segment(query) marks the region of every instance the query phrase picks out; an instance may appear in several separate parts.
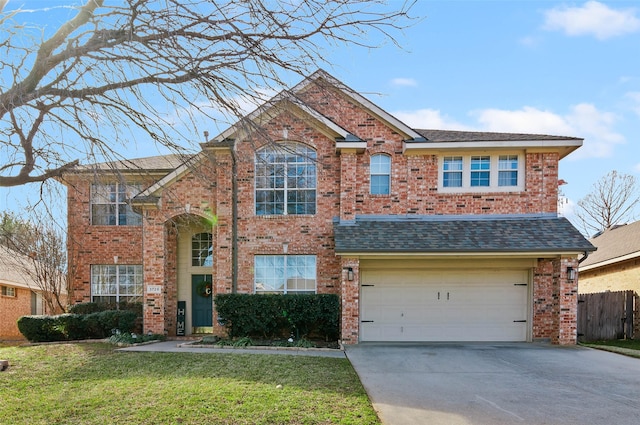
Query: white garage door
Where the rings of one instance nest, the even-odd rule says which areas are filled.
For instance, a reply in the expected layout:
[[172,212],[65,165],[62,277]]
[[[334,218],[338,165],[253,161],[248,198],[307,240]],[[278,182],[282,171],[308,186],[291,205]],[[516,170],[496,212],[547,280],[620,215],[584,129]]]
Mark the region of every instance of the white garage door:
[[529,274],[527,270],[484,270],[362,270],[360,341],[526,341],[528,326],[528,288]]

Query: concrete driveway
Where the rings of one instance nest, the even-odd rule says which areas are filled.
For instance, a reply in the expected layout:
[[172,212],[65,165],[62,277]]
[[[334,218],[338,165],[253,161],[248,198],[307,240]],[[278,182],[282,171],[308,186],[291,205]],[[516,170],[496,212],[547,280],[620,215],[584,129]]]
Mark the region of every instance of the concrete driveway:
[[387,425],[428,424],[464,425],[469,424],[615,424],[619,425],[640,423],[640,360],[616,354],[580,347],[559,347],[546,344],[508,343],[460,343],[456,344],[362,344],[347,347],[347,356],[353,365],[383,423]]

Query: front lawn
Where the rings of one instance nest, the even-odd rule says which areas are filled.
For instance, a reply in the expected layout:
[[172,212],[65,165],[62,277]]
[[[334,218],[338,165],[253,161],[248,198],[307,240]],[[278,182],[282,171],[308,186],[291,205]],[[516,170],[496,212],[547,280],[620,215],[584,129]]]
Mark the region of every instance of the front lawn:
[[640,340],[612,340],[608,341],[600,341],[580,343],[585,346],[623,354],[633,357],[640,358]]
[[330,424],[380,424],[378,419],[354,370],[346,359],[275,355],[187,353],[158,353],[116,352],[112,345],[101,343],[78,343],[0,348],[0,359],[10,360],[10,369],[0,373],[0,423],[23,424]]

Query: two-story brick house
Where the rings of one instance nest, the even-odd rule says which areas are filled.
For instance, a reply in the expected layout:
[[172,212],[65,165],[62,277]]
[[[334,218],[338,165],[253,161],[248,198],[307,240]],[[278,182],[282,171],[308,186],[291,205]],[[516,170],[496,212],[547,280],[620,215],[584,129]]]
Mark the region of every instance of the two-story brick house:
[[583,144],[581,138],[540,135],[412,129],[321,70],[290,90],[279,95],[223,133],[202,144],[200,153],[181,162],[174,156],[147,158],[99,166],[80,169],[63,177],[68,188],[69,258],[77,267],[74,289],[75,301],[144,300],[144,330],[176,336],[178,302],[186,305],[186,334],[219,331],[210,293],[335,293],[341,295],[341,339],[346,345],[366,341],[527,341],[549,338],[553,343],[572,344],[576,341],[577,257],[594,248],[557,211],[559,161]]

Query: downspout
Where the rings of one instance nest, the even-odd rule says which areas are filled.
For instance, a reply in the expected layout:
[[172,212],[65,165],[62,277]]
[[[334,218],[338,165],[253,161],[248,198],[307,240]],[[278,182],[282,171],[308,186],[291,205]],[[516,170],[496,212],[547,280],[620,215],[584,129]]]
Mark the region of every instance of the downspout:
[[237,293],[238,251],[238,239],[237,235],[238,225],[238,211],[237,202],[238,200],[237,167],[235,149],[235,144],[234,142],[231,150],[232,166],[232,292],[233,294]]
[[583,261],[587,259],[587,258],[590,254],[590,252],[589,251],[585,251],[584,254],[583,258],[582,258],[578,261],[578,265],[580,265]]

